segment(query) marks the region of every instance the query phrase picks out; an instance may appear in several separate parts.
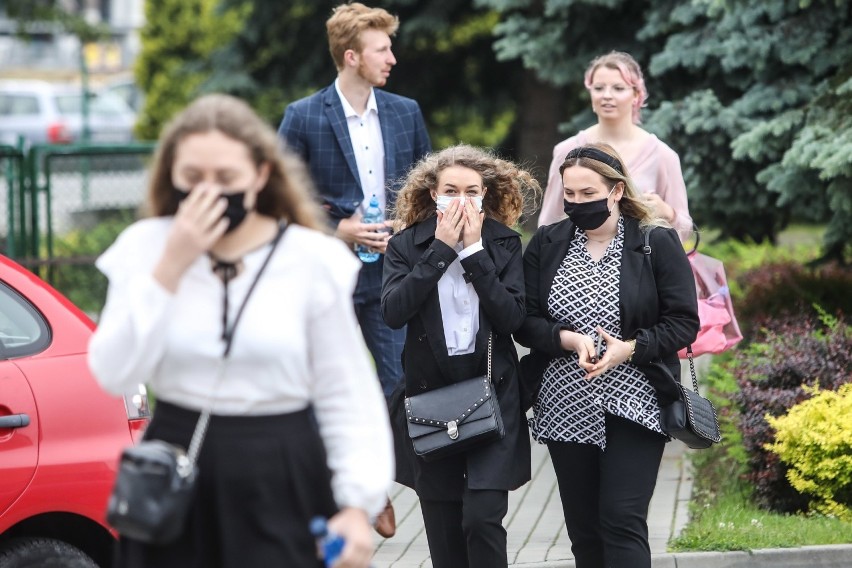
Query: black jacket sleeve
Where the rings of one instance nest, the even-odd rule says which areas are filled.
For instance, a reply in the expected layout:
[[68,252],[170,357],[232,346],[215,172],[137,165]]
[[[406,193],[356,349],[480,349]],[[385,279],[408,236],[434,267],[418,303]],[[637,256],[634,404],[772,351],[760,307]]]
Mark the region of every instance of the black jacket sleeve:
[[566,355],[562,348],[559,333],[563,329],[570,329],[548,317],[547,308],[540,296],[541,270],[540,259],[541,242],[544,228],[538,230],[532,238],[523,256],[523,263],[526,300],[526,317],[514,337],[519,344],[547,354],[553,357]]
[[401,328],[418,313],[427,297],[437,286],[438,281],[458,255],[455,250],[438,239],[434,239],[417,261],[412,264],[406,253],[414,250],[413,239],[413,231],[409,230],[396,235],[389,240],[384,261],[381,303],[382,316],[388,326],[394,329]]

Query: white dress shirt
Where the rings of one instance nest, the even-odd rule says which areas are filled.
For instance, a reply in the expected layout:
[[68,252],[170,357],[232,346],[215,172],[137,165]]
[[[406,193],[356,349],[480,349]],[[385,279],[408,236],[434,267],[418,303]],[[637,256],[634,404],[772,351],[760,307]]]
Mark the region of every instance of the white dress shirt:
[[362,214],[367,207],[372,196],[376,195],[381,210],[386,213],[384,150],[381,126],[378,115],[378,110],[374,91],[371,89],[366,109],[363,115],[358,115],[339,88],[339,78],[334,83],[337,94],[341,101],[346,118],[349,133],[355,156],[359,177],[364,196],[361,208]]
[[479,302],[478,295],[472,284],[465,281],[463,276],[464,270],[460,261],[483,249],[482,239],[464,249],[461,241],[455,246],[458,256],[441,277],[438,282],[438,294],[448,355],[452,356],[473,353],[475,349],[475,342],[479,327]]
[[[203,255],[186,271],[174,295],[152,278],[153,271],[162,254],[173,218],[146,219],[131,225],[97,261],[97,267],[110,279],[107,301],[90,344],[89,364],[103,388],[118,395],[138,383],[148,383],[159,399],[199,411],[214,397],[213,413],[225,415],[262,415],[294,412],[313,405],[333,476],[332,486],[338,505],[360,507],[375,515],[382,509],[393,474],[392,445],[386,406],[373,365],[356,322],[351,300],[360,264],[340,240],[294,224],[287,229],[249,299],[234,334],[233,345],[221,381],[215,381],[224,346],[222,338],[223,282],[212,272],[210,260]],[[229,283],[229,323],[233,318],[272,245],[267,245],[243,257],[244,270]]]

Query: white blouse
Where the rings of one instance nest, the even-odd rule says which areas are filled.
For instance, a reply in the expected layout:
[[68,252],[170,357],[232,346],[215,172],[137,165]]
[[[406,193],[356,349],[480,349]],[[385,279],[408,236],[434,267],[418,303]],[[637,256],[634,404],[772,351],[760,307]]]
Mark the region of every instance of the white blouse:
[[464,249],[461,241],[454,247],[458,255],[438,281],[438,294],[448,355],[452,356],[473,353],[475,349],[475,341],[479,328],[479,300],[478,295],[472,284],[465,281],[464,276],[464,270],[460,261],[485,248],[480,240]]
[[[152,272],[163,250],[173,218],[152,218],[133,223],[98,260],[96,265],[109,279],[108,298],[89,348],[89,365],[103,388],[117,395],[139,383],[148,383],[159,399],[200,411],[214,395],[213,413],[225,415],[261,415],[294,412],[313,405],[333,476],[332,486],[338,505],[364,508],[372,517],[383,508],[393,473],[392,443],[386,406],[375,371],[355,319],[352,297],[360,264],[340,240],[297,225],[289,226],[254,290],[235,331],[231,352],[218,386],[215,382],[224,347],[222,336],[223,282],[212,272],[210,260],[203,255],[187,270],[174,295],[153,279]],[[244,270],[229,283],[229,325],[271,246],[267,245],[244,256]]]

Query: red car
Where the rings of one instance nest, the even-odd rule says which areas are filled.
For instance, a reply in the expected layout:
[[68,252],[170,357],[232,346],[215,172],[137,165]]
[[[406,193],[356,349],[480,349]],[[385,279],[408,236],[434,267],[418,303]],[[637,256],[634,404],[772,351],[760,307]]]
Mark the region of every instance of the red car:
[[0,255],[0,568],[45,567],[90,568],[110,566],[114,534],[105,522],[106,503],[114,481],[120,450],[141,438],[149,416],[147,398],[143,387],[121,399],[104,393],[88,370],[86,355],[88,342],[95,326],[92,320],[44,281],[14,262]]

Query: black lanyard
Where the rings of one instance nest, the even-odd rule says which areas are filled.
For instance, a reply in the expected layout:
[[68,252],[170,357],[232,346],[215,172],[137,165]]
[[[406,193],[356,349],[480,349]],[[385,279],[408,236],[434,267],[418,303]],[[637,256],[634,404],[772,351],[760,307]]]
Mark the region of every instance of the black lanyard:
[[223,359],[228,357],[231,349],[235,329],[242,315],[248,300],[255,288],[262,274],[269,263],[276,248],[288,225],[282,221],[275,237],[271,244],[271,248],[254,278],[244,298],[230,327],[228,325],[229,299],[228,287],[231,279],[237,275],[236,264],[215,259],[213,270],[221,276],[224,285],[223,289],[222,340],[226,341],[223,355]]

